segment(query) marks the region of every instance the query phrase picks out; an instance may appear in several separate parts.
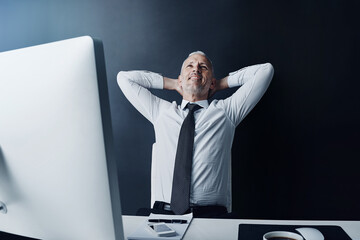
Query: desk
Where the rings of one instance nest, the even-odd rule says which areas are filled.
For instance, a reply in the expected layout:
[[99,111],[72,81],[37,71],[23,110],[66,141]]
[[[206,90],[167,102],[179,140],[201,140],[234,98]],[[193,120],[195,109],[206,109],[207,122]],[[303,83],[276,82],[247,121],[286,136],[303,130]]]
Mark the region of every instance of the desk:
[[[279,224],[302,225],[336,225],[341,226],[348,235],[354,240],[360,240],[360,221],[300,221],[270,220],[258,220],[236,219],[206,219],[194,218],[183,240],[217,240],[221,239],[232,240],[237,240],[238,236],[238,226],[240,223],[257,224]],[[131,216],[123,216],[123,223],[124,227],[125,239],[141,224],[141,222],[147,219],[147,217]]]

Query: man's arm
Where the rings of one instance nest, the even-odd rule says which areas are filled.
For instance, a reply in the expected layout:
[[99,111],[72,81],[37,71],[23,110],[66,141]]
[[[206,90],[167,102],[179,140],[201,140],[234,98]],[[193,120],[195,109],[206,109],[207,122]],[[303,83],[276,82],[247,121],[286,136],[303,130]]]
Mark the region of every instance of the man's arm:
[[126,97],[135,108],[145,117],[151,122],[155,121],[159,113],[161,106],[165,105],[169,105],[170,103],[164,100],[159,98],[151,93],[148,89],[152,88],[157,89],[163,89],[164,85],[163,77],[159,74],[151,72],[143,71],[120,71],[117,76],[117,81],[119,86],[123,92]]
[[273,66],[269,63],[265,63],[251,66],[243,68],[237,71],[230,73],[227,79],[227,83],[228,87],[239,87],[239,89],[230,97],[224,100],[222,104],[229,117],[235,125],[239,124],[253,108],[258,102],[261,98],[267,89],[272,79],[274,72]]
[[216,80],[216,84],[214,89],[210,89],[208,98],[210,98],[217,92],[223,90],[227,88],[229,88],[228,81],[228,76],[225,77],[219,80]]
[[181,96],[183,95],[181,86],[178,83],[178,79],[174,79],[166,77],[163,77],[163,83],[164,89],[170,90],[174,90],[178,92]]

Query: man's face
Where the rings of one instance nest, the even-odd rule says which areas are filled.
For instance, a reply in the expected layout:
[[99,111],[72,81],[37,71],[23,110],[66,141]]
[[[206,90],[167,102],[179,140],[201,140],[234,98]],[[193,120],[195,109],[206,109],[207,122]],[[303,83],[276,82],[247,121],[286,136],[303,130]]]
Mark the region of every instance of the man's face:
[[184,62],[178,81],[179,84],[182,88],[184,94],[190,94],[195,95],[203,99],[207,99],[208,94],[210,89],[213,89],[215,86],[215,80],[213,76],[213,73],[211,64],[206,57],[200,54],[194,54],[187,58]]

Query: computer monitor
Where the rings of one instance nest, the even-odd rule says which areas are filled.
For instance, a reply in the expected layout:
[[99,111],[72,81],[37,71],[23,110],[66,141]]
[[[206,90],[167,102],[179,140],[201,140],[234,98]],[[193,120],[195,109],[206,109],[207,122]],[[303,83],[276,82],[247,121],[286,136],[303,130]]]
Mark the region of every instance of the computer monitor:
[[85,36],[77,38],[0,53],[0,200],[3,204],[0,211],[0,231],[38,239],[81,240],[88,239],[115,240],[124,239],[123,233],[116,163],[112,153],[112,134],[104,55],[101,41]]

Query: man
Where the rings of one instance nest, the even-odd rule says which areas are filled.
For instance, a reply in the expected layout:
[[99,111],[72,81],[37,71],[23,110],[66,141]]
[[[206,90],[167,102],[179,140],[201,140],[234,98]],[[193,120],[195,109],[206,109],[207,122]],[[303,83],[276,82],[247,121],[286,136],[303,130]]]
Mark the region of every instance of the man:
[[[270,84],[274,71],[272,65],[268,63],[251,66],[238,70],[219,80],[215,80],[213,66],[210,60],[203,52],[198,51],[190,54],[183,64],[178,79],[171,79],[152,72],[139,71],[119,72],[117,79],[119,86],[127,98],[136,109],[153,124],[155,132],[155,142],[153,146],[151,178],[151,203],[154,208],[143,214],[156,213],[181,214],[193,212],[194,217],[221,217],[231,210],[231,148],[236,127],[258,102]],[[175,101],[168,102],[150,93],[149,88],[175,90],[184,97],[180,106]],[[179,134],[188,114],[195,124],[192,137],[180,141]],[[233,95],[223,100],[214,100],[209,104],[208,99],[216,92],[229,87],[240,87]],[[190,145],[190,168],[184,167],[185,163],[178,159],[178,155],[184,155],[183,152],[189,150],[179,149],[185,145]],[[178,172],[189,172],[190,179],[183,177],[178,178]],[[196,109],[190,111],[194,106],[187,103],[197,103]],[[185,200],[178,200],[185,197]],[[182,189],[180,193],[178,189]]]

